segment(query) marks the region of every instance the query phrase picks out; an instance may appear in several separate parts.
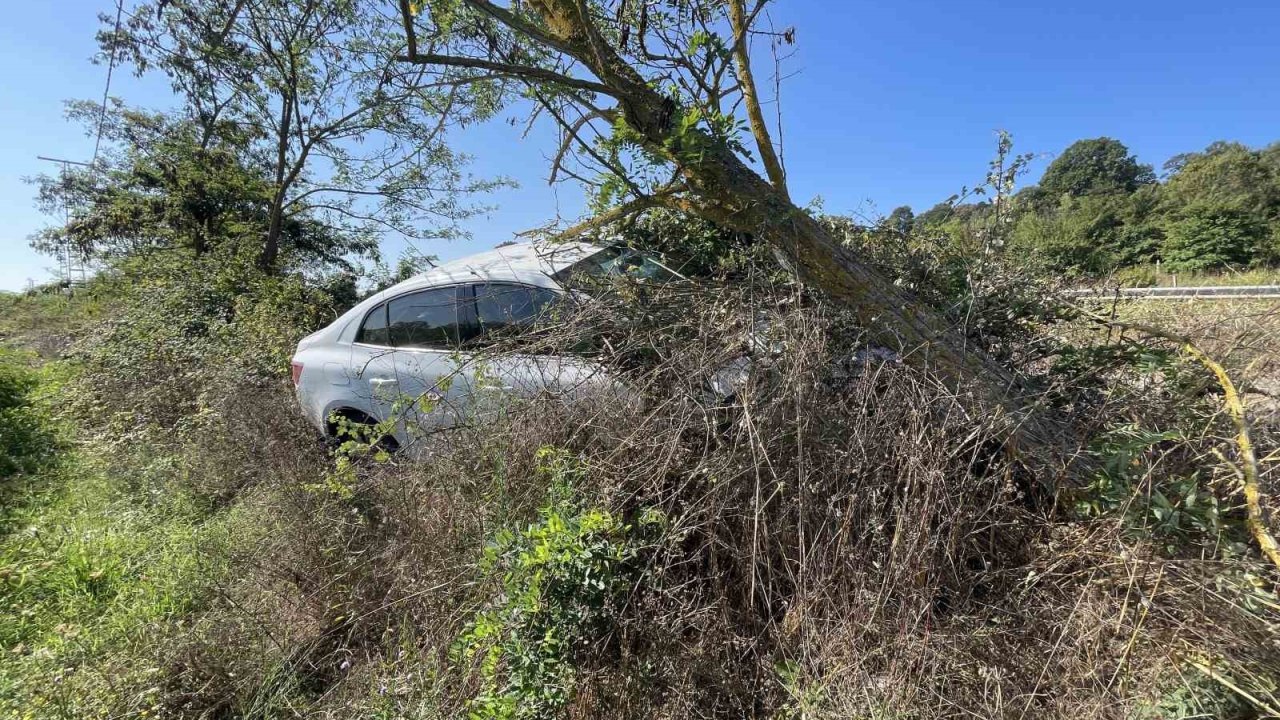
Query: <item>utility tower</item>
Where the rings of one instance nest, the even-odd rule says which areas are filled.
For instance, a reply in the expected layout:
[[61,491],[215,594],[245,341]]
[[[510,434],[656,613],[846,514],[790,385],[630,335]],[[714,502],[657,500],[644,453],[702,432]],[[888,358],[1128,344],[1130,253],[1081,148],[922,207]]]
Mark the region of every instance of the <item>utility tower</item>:
[[[87,280],[86,257],[68,242],[58,254],[58,276],[70,289],[82,284]],[[45,161],[59,163],[61,167],[60,173],[63,197],[64,221],[64,227],[69,224],[70,216],[70,192],[68,167],[72,165],[87,167],[92,167],[92,163],[42,156],[36,158]]]

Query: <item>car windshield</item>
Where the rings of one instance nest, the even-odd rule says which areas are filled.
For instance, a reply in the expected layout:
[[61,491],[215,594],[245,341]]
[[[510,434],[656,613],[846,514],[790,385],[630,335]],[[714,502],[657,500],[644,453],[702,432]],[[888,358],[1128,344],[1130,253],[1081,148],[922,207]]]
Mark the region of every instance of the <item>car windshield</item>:
[[594,278],[625,277],[659,283],[665,283],[683,279],[680,275],[660,263],[656,258],[645,252],[621,246],[612,246],[599,251],[557,272],[552,276],[558,281],[564,281],[576,276],[584,276]]

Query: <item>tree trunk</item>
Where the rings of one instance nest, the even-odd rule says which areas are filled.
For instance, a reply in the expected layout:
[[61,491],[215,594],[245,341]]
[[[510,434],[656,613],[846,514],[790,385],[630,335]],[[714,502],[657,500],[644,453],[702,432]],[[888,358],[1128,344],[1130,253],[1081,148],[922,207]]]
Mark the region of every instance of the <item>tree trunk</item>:
[[676,132],[676,107],[611,49],[574,0],[535,0],[530,4],[538,10],[555,39],[592,71],[617,99],[625,121],[641,136],[649,151],[669,159],[678,169],[688,189],[688,209],[727,228],[751,234],[776,248],[791,264],[802,279],[853,310],[875,342],[898,352],[910,363],[925,366],[942,376],[953,389],[972,388],[984,399],[1009,412],[1023,415],[1015,376],[980,350],[968,348],[964,337],[953,330],[942,316],[856,257],[817,222],[740,159],[726,145],[697,128]]
[[283,210],[281,197],[276,197],[273,201],[270,209],[268,229],[258,263],[260,269],[269,273],[273,271],[279,254],[279,238],[281,233]]
[[281,100],[281,116],[277,127],[275,173],[275,186],[269,211],[269,224],[258,264],[261,270],[268,273],[273,272],[279,253],[279,242],[282,229],[283,213],[287,186],[297,172],[290,173],[287,167],[289,137],[292,130],[293,108],[290,97],[286,94]]
[[752,234],[778,250],[805,282],[822,290],[828,297],[852,309],[876,343],[896,351],[913,364],[921,364],[945,378],[954,389],[977,383],[986,399],[1010,411],[1019,410],[1018,383],[1012,372],[966,342],[944,317],[862,261],[805,211],[795,206],[731,153],[700,147],[700,159],[684,166],[684,178],[695,190],[699,214],[727,228]]
[[778,251],[804,281],[852,311],[874,344],[895,350],[905,362],[938,376],[951,391],[971,396],[996,415],[991,418],[998,432],[1038,471],[1038,484],[1051,493],[1062,484],[1077,485],[1089,471],[1090,459],[1074,454],[1067,429],[1056,417],[1034,409],[1034,398],[1016,374],[976,347],[941,314],[861,260],[805,211],[795,206],[741,160],[717,142],[683,154],[682,173],[698,204],[693,210],[705,218],[730,229],[752,234]]

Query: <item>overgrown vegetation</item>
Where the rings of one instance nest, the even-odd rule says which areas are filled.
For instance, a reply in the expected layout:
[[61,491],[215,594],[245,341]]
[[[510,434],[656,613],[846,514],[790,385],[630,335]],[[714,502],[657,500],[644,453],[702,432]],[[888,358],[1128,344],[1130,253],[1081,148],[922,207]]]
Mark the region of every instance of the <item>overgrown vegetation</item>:
[[972,202],[972,196],[958,196],[919,215],[902,206],[875,227],[927,240],[939,234],[962,234],[991,223],[994,217],[1012,225],[1006,250],[1023,262],[1076,278],[1115,275],[1124,283],[1139,284],[1155,281],[1158,272],[1186,274],[1273,268],[1280,260],[1280,143],[1256,150],[1235,142],[1217,141],[1202,151],[1183,153],[1167,161],[1159,179],[1150,166],[1141,164],[1120,141],[1105,137],[1078,141],[1063,151],[1047,168],[1039,183],[1016,192],[998,212],[993,201]]
[[0,478],[28,475],[38,470],[55,452],[55,439],[47,418],[47,409],[40,407],[35,396],[39,386],[37,373],[30,367],[31,359],[8,349],[0,348]]
[[[7,708],[34,717],[135,714],[170,716],[595,717],[802,717],[986,715],[1263,716],[1277,703],[1275,571],[1256,554],[1240,508],[1228,431],[1204,372],[1166,348],[1100,331],[1042,306],[972,335],[1045,383],[1044,401],[1073,417],[1074,447],[1100,459],[1095,483],[1053,499],[1044,491],[1042,460],[1007,451],[979,405],[951,394],[928,375],[866,348],[856,322],[744,255],[728,284],[619,289],[519,342],[522,353],[586,344],[634,390],[646,409],[604,398],[566,405],[551,397],[510,401],[498,416],[423,439],[420,457],[346,451],[332,459],[291,407],[282,373],[292,340],[323,319],[328,296],[293,279],[262,275],[249,257],[236,269],[123,265],[64,302],[88,310],[111,298],[112,320],[84,326],[34,386],[23,364],[25,396],[62,423],[60,461],[34,469],[6,525],[4,547]],[[1246,379],[1270,383],[1275,360],[1260,339],[1278,321],[1274,307],[1259,303],[1252,321],[1199,334]],[[752,373],[729,404],[705,393],[710,374],[745,348],[756,348]],[[975,308],[999,308],[1003,284],[966,287]],[[1260,413],[1255,430],[1262,451],[1276,447],[1276,421]],[[12,303],[30,313],[66,311],[35,295]],[[941,293],[937,301],[963,316],[967,307]],[[768,341],[749,340],[768,316]],[[341,472],[342,492],[325,480]]]
[[[107,107],[104,161],[42,185],[42,200],[71,219],[32,239],[42,249],[84,251],[101,264],[85,285],[0,297],[0,473],[5,502],[0,545],[0,714],[16,717],[649,718],[1272,717],[1280,714],[1280,570],[1258,549],[1276,514],[1280,309],[1265,300],[1189,306],[1170,320],[1148,306],[1075,307],[1052,291],[1078,274],[1204,270],[1269,263],[1279,209],[1275,152],[1220,144],[1171,164],[1162,182],[1115,140],[1082,141],[1062,154],[1036,188],[1014,192],[1025,163],[1004,134],[976,204],[949,202],[917,217],[904,208],[873,224],[815,215],[792,204],[744,52],[763,4],[618,2],[593,15],[564,0],[497,6],[482,0],[370,7],[362,2],[150,3],[99,40],[142,71],[158,67],[182,98],[173,115]],[[349,417],[335,448],[297,412],[286,368],[297,342],[368,292],[414,271],[410,257],[393,274],[360,275],[378,225],[448,236],[468,188],[442,129],[490,116],[513,102],[528,102],[565,132],[552,169],[586,181],[600,214],[577,229],[662,253],[695,280],[668,284],[606,279],[582,287],[544,322],[467,354],[480,366],[505,354],[585,356],[615,380],[579,397],[495,395],[447,430],[422,433],[399,451]],[[1248,437],[1186,340],[1220,362],[1244,393]],[[1249,455],[1260,457],[1255,506],[1240,497]],[[765,172],[753,172],[752,139]]]

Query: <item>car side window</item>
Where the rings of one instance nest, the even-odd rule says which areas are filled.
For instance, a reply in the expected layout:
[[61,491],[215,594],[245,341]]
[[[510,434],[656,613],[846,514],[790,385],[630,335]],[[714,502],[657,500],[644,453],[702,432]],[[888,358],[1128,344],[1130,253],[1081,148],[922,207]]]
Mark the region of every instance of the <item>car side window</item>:
[[421,291],[394,298],[387,303],[390,341],[396,348],[452,348],[458,343],[457,291],[454,286]]
[[530,324],[546,313],[559,298],[557,293],[548,289],[509,283],[488,283],[474,285],[475,322],[479,325],[471,329],[473,333],[481,335],[502,330],[510,327]]
[[390,346],[387,321],[387,307],[384,302],[368,313],[355,338],[355,342],[373,345]]

